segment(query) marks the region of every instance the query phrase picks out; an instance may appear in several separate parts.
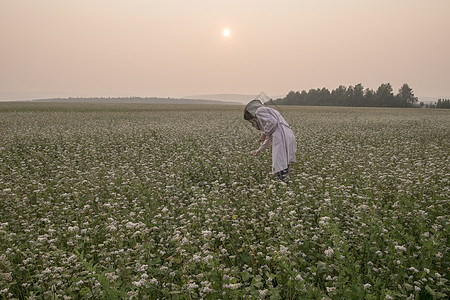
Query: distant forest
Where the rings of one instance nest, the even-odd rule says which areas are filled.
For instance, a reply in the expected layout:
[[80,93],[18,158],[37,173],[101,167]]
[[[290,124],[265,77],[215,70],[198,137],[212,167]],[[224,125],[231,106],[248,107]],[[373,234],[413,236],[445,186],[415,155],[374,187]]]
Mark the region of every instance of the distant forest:
[[412,89],[408,84],[404,83],[395,96],[392,87],[390,83],[385,83],[380,85],[376,91],[367,88],[365,89],[362,84],[346,87],[342,85],[331,91],[325,88],[319,89],[311,89],[307,91],[298,92],[290,91],[284,98],[280,98],[266,102],[266,104],[281,105],[319,106],[339,106],[362,107],[411,107],[450,108],[450,99],[439,99],[435,104],[426,104],[422,102],[418,103],[418,99],[414,94]]

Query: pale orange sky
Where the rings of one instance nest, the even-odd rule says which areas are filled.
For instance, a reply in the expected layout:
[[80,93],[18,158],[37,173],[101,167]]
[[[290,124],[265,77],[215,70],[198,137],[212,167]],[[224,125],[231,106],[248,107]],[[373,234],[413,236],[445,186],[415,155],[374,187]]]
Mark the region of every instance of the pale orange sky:
[[[408,83],[417,96],[450,98],[450,0],[287,0],[283,1],[261,0],[218,1],[206,0],[153,1],[149,0],[0,0],[0,100],[9,100],[42,95],[50,96],[138,96],[177,97],[202,94],[226,93],[257,94],[262,91],[269,95],[286,95],[290,90],[299,91],[325,87],[331,90],[341,85],[347,86],[362,83],[364,87],[374,89],[383,83],[391,83],[395,94],[403,83]],[[230,37],[223,36],[224,28],[230,28]]]

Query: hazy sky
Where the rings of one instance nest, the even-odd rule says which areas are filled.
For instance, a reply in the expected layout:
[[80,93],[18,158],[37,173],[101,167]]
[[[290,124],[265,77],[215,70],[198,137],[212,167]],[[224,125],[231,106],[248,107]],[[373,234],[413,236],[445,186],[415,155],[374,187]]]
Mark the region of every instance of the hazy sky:
[[[170,97],[218,93],[257,94],[262,91],[269,95],[284,95],[292,90],[297,91],[326,87],[331,90],[341,85],[347,86],[362,83],[364,87],[374,89],[383,83],[391,83],[395,94],[403,83],[408,83],[417,96],[450,97],[450,0],[238,0],[234,1],[194,0],[0,0],[0,97],[18,98],[22,95],[87,96],[147,96]],[[230,36],[222,34],[228,27]]]

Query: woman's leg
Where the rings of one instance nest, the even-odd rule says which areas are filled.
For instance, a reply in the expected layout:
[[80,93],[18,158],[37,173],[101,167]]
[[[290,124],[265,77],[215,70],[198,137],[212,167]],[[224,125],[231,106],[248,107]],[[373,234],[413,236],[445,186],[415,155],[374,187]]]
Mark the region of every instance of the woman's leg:
[[277,173],[279,179],[282,180],[282,181],[287,183],[289,180],[289,164],[288,167],[285,169]]

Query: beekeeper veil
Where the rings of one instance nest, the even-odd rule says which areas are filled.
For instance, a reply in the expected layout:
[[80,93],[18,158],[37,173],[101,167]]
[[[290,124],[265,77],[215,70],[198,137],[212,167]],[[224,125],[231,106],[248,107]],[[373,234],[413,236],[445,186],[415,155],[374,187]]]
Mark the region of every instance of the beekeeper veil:
[[261,107],[263,106],[261,101],[256,99],[251,101],[246,105],[246,106],[244,110],[244,119],[249,121],[252,125],[254,127],[259,130],[261,129],[260,126],[260,125],[256,117],[256,110]]

